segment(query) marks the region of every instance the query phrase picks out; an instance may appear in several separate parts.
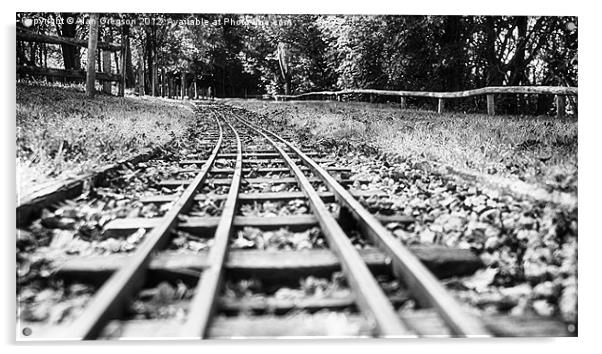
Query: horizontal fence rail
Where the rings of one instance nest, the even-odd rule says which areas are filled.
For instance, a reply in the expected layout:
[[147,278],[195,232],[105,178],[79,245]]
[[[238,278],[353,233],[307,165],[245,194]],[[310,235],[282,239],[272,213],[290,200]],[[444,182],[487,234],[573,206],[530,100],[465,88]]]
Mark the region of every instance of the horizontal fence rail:
[[[85,80],[87,73],[84,69],[77,70],[73,69],[65,69],[47,68],[31,66],[27,66],[17,65],[17,72],[23,74],[58,77],[65,78],[69,78],[80,79]],[[109,81],[120,82],[122,78],[121,75],[101,72],[96,72],[95,79],[99,81]]]
[[412,91],[398,91],[370,89],[351,89],[336,91],[328,91],[312,92],[295,95],[276,95],[277,98],[298,98],[315,95],[333,95],[356,94],[369,94],[395,96],[422,97],[441,98],[460,98],[486,94],[543,94],[566,95],[577,95],[578,91],[576,87],[542,86],[492,86],[482,88],[463,91],[449,92],[434,92]]
[[325,91],[311,92],[294,95],[273,95],[275,100],[280,100],[295,99],[314,96],[334,96],[338,101],[344,95],[363,94],[389,96],[395,96],[400,97],[401,108],[405,108],[405,97],[413,97],[438,98],[438,112],[442,113],[444,109],[444,99],[461,98],[471,97],[481,95],[487,95],[487,111],[489,115],[495,115],[495,94],[548,94],[556,96],[557,116],[565,116],[565,96],[578,96],[578,87],[546,86],[491,86],[483,88],[452,92],[401,91],[370,89],[349,89],[337,91]]
[[[77,46],[87,48],[88,46],[88,40],[83,40],[65,37],[57,36],[51,36],[37,33],[26,30],[17,27],[17,40],[21,41],[43,43],[49,44],[68,45]],[[100,41],[96,44],[98,49],[106,50],[114,52],[119,52],[122,46],[118,45]]]

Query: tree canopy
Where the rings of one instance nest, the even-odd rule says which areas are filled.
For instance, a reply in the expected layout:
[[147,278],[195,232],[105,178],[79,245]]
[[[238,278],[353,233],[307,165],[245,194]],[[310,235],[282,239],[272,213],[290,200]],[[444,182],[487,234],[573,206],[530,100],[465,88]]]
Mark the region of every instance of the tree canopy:
[[[146,92],[151,91],[152,70],[164,70],[172,74],[186,72],[198,79],[201,86],[211,86],[217,96],[224,97],[283,93],[294,94],[317,90],[361,88],[439,91],[463,90],[494,85],[548,85],[577,86],[577,17],[471,16],[434,16],[292,15],[192,14],[101,14],[107,21],[101,25],[101,40],[120,43],[123,33],[123,24],[127,23],[131,52],[128,62],[128,81],[133,81],[133,71],[138,68],[144,71]],[[45,53],[22,49],[18,51],[18,60],[34,65],[46,65],[49,58],[65,68],[81,68],[84,58],[76,47],[64,46]],[[41,33],[79,38],[86,38],[86,22],[67,23],[37,22],[29,29]],[[68,16],[85,19],[89,14],[18,13],[19,18],[57,18]],[[547,96],[537,100],[553,99]]]

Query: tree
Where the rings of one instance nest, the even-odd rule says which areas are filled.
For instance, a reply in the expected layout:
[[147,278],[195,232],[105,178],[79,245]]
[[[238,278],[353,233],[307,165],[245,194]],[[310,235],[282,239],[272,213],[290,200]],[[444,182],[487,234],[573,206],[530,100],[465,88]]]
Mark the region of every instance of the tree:
[[[55,17],[60,17],[65,21],[62,21],[62,25],[58,25],[59,21],[55,21],[56,25],[56,31],[59,36],[70,38],[77,38],[77,20],[79,14],[75,13],[62,13]],[[67,69],[73,69],[77,70],[81,69],[81,60],[79,47],[63,44],[61,47],[63,56],[64,68]],[[73,18],[73,21],[67,21],[66,18]]]
[[[213,89],[221,97],[245,96],[252,94],[293,94],[312,91],[351,88],[364,88],[429,91],[453,91],[497,85],[562,85],[575,86],[577,82],[577,17],[473,16],[420,16],[264,15],[176,14],[104,14],[115,19],[135,20],[139,25],[117,31],[113,37],[116,42],[126,36],[125,45],[130,47],[126,56],[127,88],[135,85],[134,64],[143,70],[138,76],[143,79],[144,91],[158,94],[168,80],[173,91],[185,92],[189,86]],[[550,109],[552,98],[547,96],[527,97],[506,95],[496,103],[500,112],[517,112],[527,108],[543,113]],[[48,46],[19,42],[17,46],[17,61],[26,65],[41,65],[53,57],[53,50],[47,51]],[[53,29],[39,23],[34,29],[42,33],[84,37],[88,26],[64,23]],[[79,48],[67,45],[61,48],[65,68],[77,68],[80,63]],[[81,14],[63,12],[62,17],[82,18]],[[485,103],[474,98],[474,108]],[[463,105],[460,99],[450,103]],[[160,70],[162,85],[158,84]]]

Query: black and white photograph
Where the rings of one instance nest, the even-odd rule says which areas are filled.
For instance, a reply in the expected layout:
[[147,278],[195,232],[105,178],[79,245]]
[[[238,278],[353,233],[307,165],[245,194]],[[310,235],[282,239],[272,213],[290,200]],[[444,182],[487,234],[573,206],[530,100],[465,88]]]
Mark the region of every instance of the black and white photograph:
[[14,121],[16,133],[15,160],[16,230],[15,341],[22,342],[149,340],[346,340],[476,338],[487,341],[499,337],[578,337],[578,215],[579,15],[552,15],[542,14],[425,14],[184,12],[17,12],[13,28],[15,72],[16,111]]

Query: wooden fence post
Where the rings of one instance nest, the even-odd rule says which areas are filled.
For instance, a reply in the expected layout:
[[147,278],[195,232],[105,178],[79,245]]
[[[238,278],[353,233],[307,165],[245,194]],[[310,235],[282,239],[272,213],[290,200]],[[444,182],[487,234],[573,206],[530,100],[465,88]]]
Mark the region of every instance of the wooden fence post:
[[556,95],[555,98],[556,102],[557,116],[558,118],[562,118],[565,117],[566,113],[566,104],[565,97],[562,95]]
[[487,114],[490,115],[495,115],[495,103],[494,94],[487,94]]
[[400,109],[406,109],[406,100],[404,96],[400,96]]
[[88,44],[87,61],[86,86],[86,95],[91,98],[94,97],[95,91],[95,78],[96,70],[95,66],[96,52],[98,37],[99,15],[98,13],[94,13],[90,15],[90,24]]
[[437,112],[440,114],[444,112],[444,102],[443,98],[439,98],[438,101],[438,107]]

